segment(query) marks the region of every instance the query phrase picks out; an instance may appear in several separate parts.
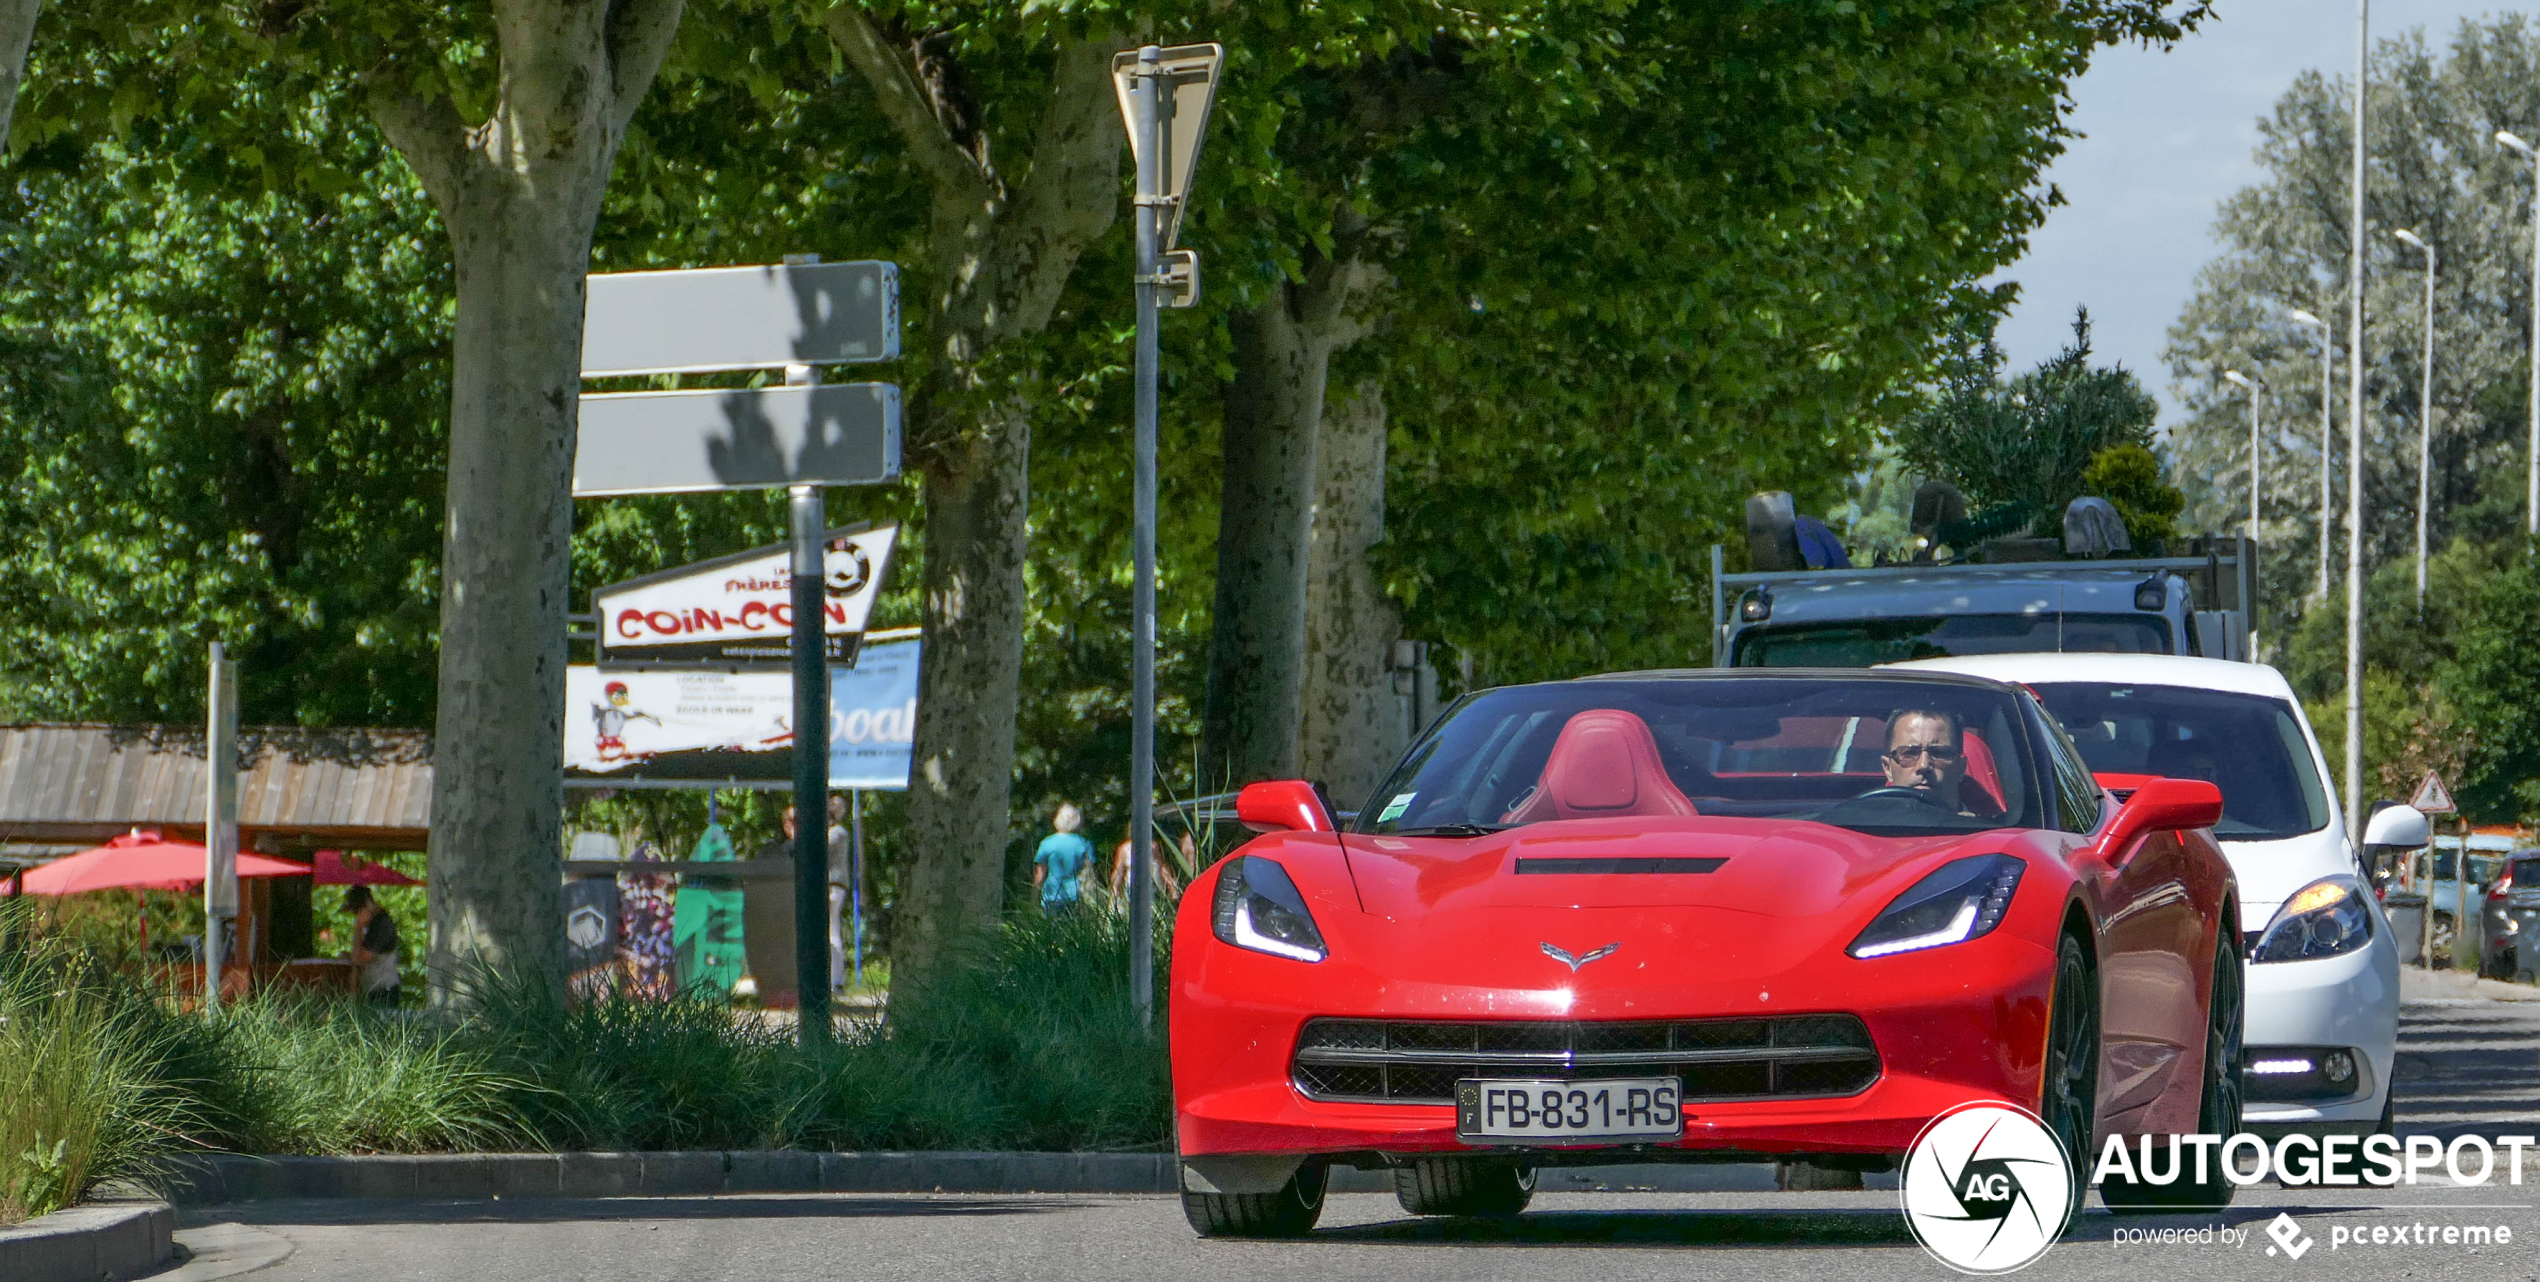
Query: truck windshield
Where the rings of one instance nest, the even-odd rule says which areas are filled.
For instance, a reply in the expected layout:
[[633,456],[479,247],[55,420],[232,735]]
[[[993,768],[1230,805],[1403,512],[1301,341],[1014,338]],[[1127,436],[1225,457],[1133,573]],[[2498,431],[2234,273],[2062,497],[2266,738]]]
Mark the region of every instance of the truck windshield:
[[2049,652],[2172,653],[2168,624],[2159,616],[2086,613],[2039,613],[1915,617],[1753,627],[1738,633],[1731,665],[1745,667],[1863,667],[1905,660],[1972,655]]
[[2281,839],[2322,830],[2330,820],[2327,798],[2306,738],[2291,705],[2271,697],[2166,686],[2095,683],[2033,683],[2039,698],[2067,731],[2093,771],[2202,779],[2216,784],[2224,795],[2225,813],[2212,830],[2219,839],[2249,841]]
[[1670,679],[1595,679],[1487,691],[1462,702],[1413,751],[1358,815],[1357,831],[1407,836],[1472,837],[1528,824],[1587,819],[1723,816],[1808,820],[1879,835],[1917,835],[2041,827],[2046,810],[2015,693],[1985,686],[1821,675]]

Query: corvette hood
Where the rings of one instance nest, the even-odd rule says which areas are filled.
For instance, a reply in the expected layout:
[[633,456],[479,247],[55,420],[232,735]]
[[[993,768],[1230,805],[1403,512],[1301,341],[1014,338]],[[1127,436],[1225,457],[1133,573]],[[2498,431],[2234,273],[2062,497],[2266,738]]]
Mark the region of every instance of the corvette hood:
[[1474,838],[1404,837],[1352,834],[1346,838],[1349,864],[1363,909],[1383,917],[1412,921],[1480,909],[1710,907],[1767,918],[1809,918],[1835,911],[1902,864],[1985,839],[1963,835],[1886,839],[1810,822],[1705,817],[1689,819],[1622,819],[1545,822]]

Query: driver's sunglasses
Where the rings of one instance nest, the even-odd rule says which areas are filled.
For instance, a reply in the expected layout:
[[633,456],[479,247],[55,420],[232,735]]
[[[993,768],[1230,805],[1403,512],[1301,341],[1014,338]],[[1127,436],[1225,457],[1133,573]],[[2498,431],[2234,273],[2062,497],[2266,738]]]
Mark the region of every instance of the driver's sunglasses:
[[1960,749],[1944,745],[1908,745],[1886,751],[1883,755],[1886,760],[1900,766],[1913,766],[1927,756],[1936,764],[1949,764],[1961,760],[1964,754]]

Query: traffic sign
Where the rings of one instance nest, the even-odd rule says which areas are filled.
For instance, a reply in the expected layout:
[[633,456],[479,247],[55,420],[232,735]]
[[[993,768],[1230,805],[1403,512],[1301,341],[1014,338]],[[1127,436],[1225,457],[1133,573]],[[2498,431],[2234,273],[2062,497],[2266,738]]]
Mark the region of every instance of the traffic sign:
[[2436,771],[2429,770],[2412,795],[2409,805],[2421,812],[2430,814],[2455,812],[2457,808],[2446,786]]
[[858,261],[595,274],[588,277],[582,371],[584,377],[720,371],[893,360],[899,356],[900,331],[897,268],[890,262]]
[[893,481],[900,471],[901,403],[898,387],[882,383],[585,395],[581,399],[572,491],[575,497],[733,490],[798,485],[857,485]]
[[[1157,62],[1158,76],[1171,90],[1158,100],[1163,149],[1157,168],[1163,184],[1159,195],[1164,202],[1157,240],[1158,251],[1173,249],[1198,161],[1223,62],[1223,45],[1207,43],[1162,48]],[[1112,68],[1118,102],[1134,155],[1143,156],[1148,142],[1139,136],[1131,88],[1138,74],[1139,51],[1129,50],[1115,54]]]

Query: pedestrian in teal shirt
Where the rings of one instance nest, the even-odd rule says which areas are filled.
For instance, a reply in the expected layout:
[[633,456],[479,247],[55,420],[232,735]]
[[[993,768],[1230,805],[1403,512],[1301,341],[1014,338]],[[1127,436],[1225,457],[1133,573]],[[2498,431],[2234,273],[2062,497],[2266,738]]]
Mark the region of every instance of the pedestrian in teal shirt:
[[1041,907],[1046,915],[1057,916],[1071,912],[1081,904],[1084,880],[1091,870],[1095,853],[1090,842],[1081,835],[1082,814],[1073,804],[1061,803],[1053,817],[1054,832],[1039,843],[1034,859],[1033,883],[1040,895]]

